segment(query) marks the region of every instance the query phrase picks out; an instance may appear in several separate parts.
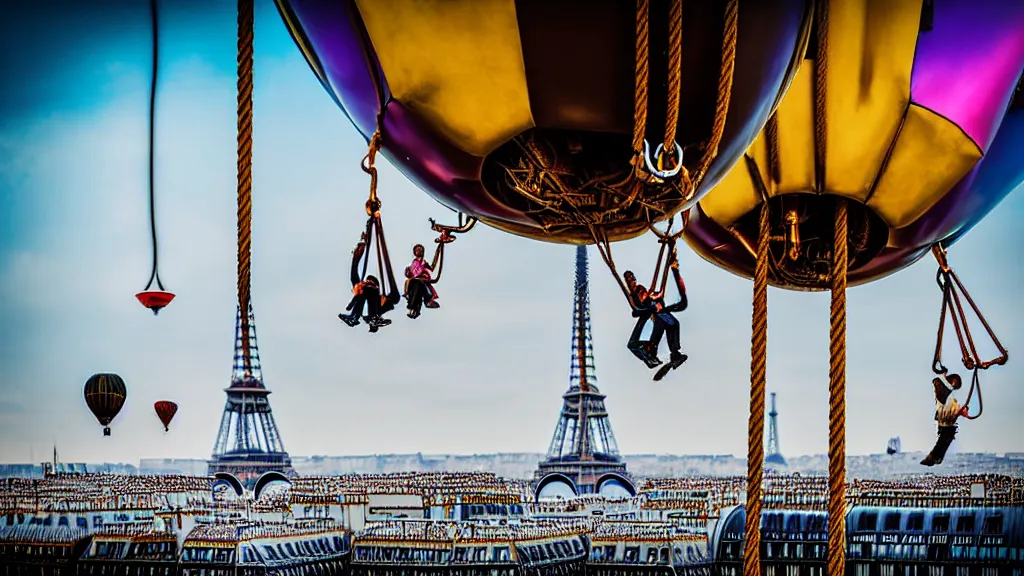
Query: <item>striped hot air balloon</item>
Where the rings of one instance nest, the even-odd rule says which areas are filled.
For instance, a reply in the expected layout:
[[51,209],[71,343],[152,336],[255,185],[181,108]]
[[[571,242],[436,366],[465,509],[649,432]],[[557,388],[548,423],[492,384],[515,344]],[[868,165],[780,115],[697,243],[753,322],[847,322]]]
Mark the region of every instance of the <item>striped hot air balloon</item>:
[[[625,239],[645,232],[648,220],[662,221],[697,199],[733,165],[764,125],[800,60],[810,28],[810,0],[628,1],[614,0],[340,0],[276,0],[281,15],[319,80],[360,132],[369,139],[379,128],[385,154],[404,174],[445,205],[507,232],[551,242],[592,243],[591,222],[600,226],[609,240]],[[681,164],[687,177],[667,177],[633,194],[630,184],[640,169],[645,139],[659,171]]]
[[104,426],[103,434],[108,437],[112,432],[108,425],[117,415],[123,407],[126,397],[126,387],[122,378],[116,374],[108,373],[102,373],[91,376],[84,385],[84,396],[86,404],[102,426]]
[[849,284],[873,281],[913,263],[936,245],[947,246],[967,232],[1024,179],[1024,95],[1020,86],[1024,64],[1024,2],[1012,0],[946,0],[941,2],[845,0],[819,3],[816,37],[812,38],[807,57],[771,121],[726,177],[691,210],[685,238],[707,261],[749,278],[754,270],[761,206],[766,198],[769,209],[770,283],[787,289],[816,290],[828,288],[836,198],[845,198],[848,214]]

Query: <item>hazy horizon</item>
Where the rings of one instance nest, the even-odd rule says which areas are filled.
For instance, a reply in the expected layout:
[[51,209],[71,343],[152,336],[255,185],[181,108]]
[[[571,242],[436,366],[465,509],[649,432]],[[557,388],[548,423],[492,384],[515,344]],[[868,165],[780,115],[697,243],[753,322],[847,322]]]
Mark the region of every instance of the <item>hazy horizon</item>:
[[[57,446],[63,461],[94,462],[210,456],[231,374],[235,311],[235,6],[229,2],[161,3],[161,81],[157,104],[156,202],[161,279],[178,298],[156,318],[135,300],[150,271],[146,144],[150,53],[148,3],[122,1],[101,9],[81,2],[66,10],[6,5],[0,23],[0,74],[8,81],[0,95],[0,425],[0,462],[22,463]],[[528,241],[481,225],[448,247],[439,308],[411,322],[400,310],[391,314],[394,324],[373,335],[338,321],[350,293],[348,261],[364,221],[368,178],[358,169],[366,144],[319,84],[269,1],[256,3],[252,294],[265,382],[286,450],[293,454],[538,453],[547,451],[568,382],[575,247]],[[749,378],[751,282],[715,268],[681,245],[680,258],[691,307],[679,316],[688,362],[660,383],[624,347],[634,320],[595,249],[589,251],[592,320],[597,374],[620,450],[624,454],[746,454]],[[906,452],[928,450],[936,440],[930,366],[941,298],[930,257],[890,277],[848,291],[848,454],[878,454],[891,436],[900,436]],[[983,373],[985,415],[960,425],[956,452],[1024,452],[1024,388],[1018,351],[1024,349],[1024,304],[1021,300],[1024,197],[1019,188],[948,252],[952,264],[1010,352],[1010,362]],[[770,290],[768,392],[777,392],[782,454],[823,454],[827,448],[829,295]],[[383,219],[396,270],[404,269],[414,243],[431,243],[428,216],[450,222],[455,215],[419,190],[383,160],[380,175]],[[125,377],[128,400],[106,439],[81,397],[88,376],[109,370]],[[613,246],[619,267],[651,272],[658,244],[649,235]],[[164,434],[151,405],[166,398],[181,406],[169,434]],[[947,330],[946,363],[960,364],[952,330]]]

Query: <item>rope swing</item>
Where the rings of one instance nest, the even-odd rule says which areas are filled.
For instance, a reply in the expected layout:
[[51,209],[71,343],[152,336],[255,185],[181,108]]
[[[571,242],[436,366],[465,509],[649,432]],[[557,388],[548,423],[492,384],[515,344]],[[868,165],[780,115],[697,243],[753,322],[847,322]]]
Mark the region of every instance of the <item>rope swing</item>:
[[[967,291],[953,269],[949,266],[945,249],[940,245],[935,245],[932,251],[939,265],[936,275],[936,281],[943,295],[932,366],[933,373],[946,377],[949,369],[942,363],[942,349],[947,313],[953,325],[960,347],[962,364],[965,369],[972,372],[971,385],[966,399],[963,405],[963,417],[973,420],[981,416],[983,410],[982,393],[980,383],[980,372],[996,365],[1004,365],[1008,360],[1008,353],[973,299]],[[974,341],[963,304],[963,299],[967,302],[979,320],[998,351],[999,355],[989,360],[982,360]],[[970,416],[968,409],[975,392],[978,396],[978,412]]]
[[[150,309],[156,315],[174,299],[175,295],[165,290],[158,273],[158,245],[156,229],[155,202],[155,107],[158,81],[159,59],[158,11],[157,0],[150,0],[150,5],[152,28],[152,65],[149,106],[148,154],[149,170],[148,178],[150,226],[151,230],[152,256],[151,275],[143,291],[135,295],[143,306]],[[155,281],[158,290],[149,290]]]
[[[622,211],[639,202],[647,216],[649,224],[658,217],[664,218],[668,215],[657,205],[664,186],[675,180],[672,186],[679,187],[683,205],[689,203],[696,194],[707,170],[715,158],[724,132],[733,83],[738,27],[738,0],[728,0],[725,7],[720,71],[716,100],[715,114],[710,138],[704,146],[701,159],[692,175],[683,164],[683,148],[676,140],[680,112],[682,68],[683,23],[682,0],[670,0],[668,26],[669,39],[665,125],[662,140],[652,154],[650,143],[646,139],[649,91],[649,0],[637,0],[635,58],[634,123],[633,141],[632,176],[625,182],[624,199],[613,211]],[[604,215],[586,216],[570,203],[576,219],[582,225],[586,226],[604,261],[615,277],[624,295],[634,309],[628,290],[617,272],[608,237],[603,227]]]

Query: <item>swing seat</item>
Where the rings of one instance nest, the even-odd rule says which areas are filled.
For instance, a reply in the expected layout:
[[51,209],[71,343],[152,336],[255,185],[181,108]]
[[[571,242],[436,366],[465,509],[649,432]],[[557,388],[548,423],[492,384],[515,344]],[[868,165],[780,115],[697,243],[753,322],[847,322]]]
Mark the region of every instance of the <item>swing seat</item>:
[[136,294],[136,297],[143,306],[153,311],[156,316],[160,310],[165,307],[175,298],[175,294],[165,291],[145,291]]

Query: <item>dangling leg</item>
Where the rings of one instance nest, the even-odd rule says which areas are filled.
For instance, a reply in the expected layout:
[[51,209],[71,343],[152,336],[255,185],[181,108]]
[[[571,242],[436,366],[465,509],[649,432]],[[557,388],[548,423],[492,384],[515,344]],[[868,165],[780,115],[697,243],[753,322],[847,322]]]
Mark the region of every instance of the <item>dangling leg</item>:
[[656,316],[652,316],[653,326],[651,334],[647,341],[643,343],[648,356],[657,362],[652,365],[649,362],[649,367],[653,368],[662,363],[658,356],[658,351],[662,340],[665,334],[665,327],[663,323],[658,320]]
[[390,324],[391,320],[383,318],[380,315],[388,310],[383,309],[381,302],[381,297],[378,289],[369,287],[364,289],[365,302],[366,302],[367,315],[363,319],[370,325],[369,332],[377,332],[378,328]]
[[921,462],[922,465],[929,466],[937,465],[942,463],[945,455],[954,439],[957,431],[957,426],[944,426],[940,425],[938,428],[938,436],[936,444],[928,455]]
[[423,288],[423,283],[414,279],[407,279],[407,291],[406,295],[407,305],[407,316],[413,319],[417,318],[421,312],[421,307],[424,301]]
[[[661,364],[661,360],[656,357],[656,354],[652,354],[648,342],[639,340],[646,323],[650,320],[650,316],[644,315],[638,318],[628,342],[627,347],[635,356],[647,364],[648,368],[653,368]],[[657,324],[654,328],[657,329]]]
[[338,315],[340,319],[348,325],[353,327],[359,324],[359,318],[363,309],[365,301],[365,296],[362,294],[356,294],[350,301],[346,308],[349,314],[341,313]]
[[436,309],[440,306],[437,300],[438,296],[432,284],[424,284],[424,303],[427,308]]
[[669,312],[661,312],[655,316],[655,322],[662,324],[667,335],[670,351],[670,362],[660,369],[658,373],[654,376],[654,381],[660,381],[670,371],[680,366],[688,359],[687,355],[681,353],[680,349],[679,332],[679,323]]

